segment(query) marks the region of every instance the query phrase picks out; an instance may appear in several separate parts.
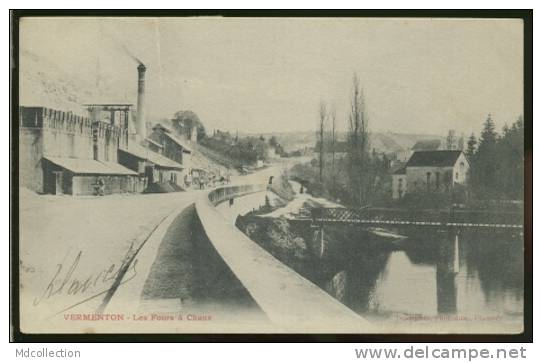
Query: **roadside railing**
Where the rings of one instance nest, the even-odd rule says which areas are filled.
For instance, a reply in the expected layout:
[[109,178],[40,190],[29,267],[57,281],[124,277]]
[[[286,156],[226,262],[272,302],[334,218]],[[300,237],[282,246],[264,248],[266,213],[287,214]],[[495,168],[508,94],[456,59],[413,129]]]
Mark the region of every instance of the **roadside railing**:
[[240,185],[228,186],[220,187],[210,192],[208,196],[209,201],[215,206],[233,197],[238,197],[247,194],[257,192],[266,191],[266,185],[262,184],[254,184],[252,185]]
[[306,279],[277,259],[238,229],[213,207],[232,198],[266,190],[268,185],[262,184],[255,185],[236,185],[220,187],[199,198],[196,202],[196,212],[210,244],[241,283],[272,324],[282,332],[299,333],[324,333],[359,333],[372,331],[375,327],[310,281]]

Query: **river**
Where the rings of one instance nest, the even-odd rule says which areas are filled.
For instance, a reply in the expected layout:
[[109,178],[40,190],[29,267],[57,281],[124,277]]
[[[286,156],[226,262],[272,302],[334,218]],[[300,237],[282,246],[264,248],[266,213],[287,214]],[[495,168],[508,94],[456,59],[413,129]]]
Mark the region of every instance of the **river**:
[[[410,325],[446,321],[468,321],[470,326],[489,325],[488,329],[483,328],[479,331],[521,331],[523,319],[523,239],[517,235],[488,233],[462,232],[456,237],[445,232],[429,231],[414,233],[401,232],[410,237],[398,248],[380,247],[378,243],[368,241],[365,233],[353,227],[344,227],[327,230],[327,253],[323,256],[314,251],[309,261],[289,265],[305,277],[327,291],[357,313],[372,321],[385,324],[406,323]],[[291,219],[310,201],[318,204],[335,205],[329,201],[298,192],[294,201],[280,207],[267,214],[259,216]],[[236,201],[241,209],[234,210],[229,214],[243,214],[261,202],[265,194],[256,194]],[[298,184],[291,183],[297,192],[300,188]],[[272,196],[267,192],[268,198],[273,202]]]

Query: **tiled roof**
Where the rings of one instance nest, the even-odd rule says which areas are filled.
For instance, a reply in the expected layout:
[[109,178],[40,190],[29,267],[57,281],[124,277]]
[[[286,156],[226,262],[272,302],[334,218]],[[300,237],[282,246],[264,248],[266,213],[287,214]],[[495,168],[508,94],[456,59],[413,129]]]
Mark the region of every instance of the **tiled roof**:
[[147,142],[156,146],[160,148],[164,148],[164,146],[157,142],[149,138],[145,138],[145,142]]
[[177,169],[182,170],[184,167],[180,164],[162,155],[144,147],[134,142],[130,142],[127,150],[119,149],[122,151],[133,155],[141,159],[147,160],[159,166],[166,168]]
[[185,150],[189,152],[187,153],[192,153],[193,151],[187,144],[187,142],[182,140],[175,136],[174,136],[170,133],[163,133],[179,145]]
[[413,153],[406,165],[406,167],[449,167],[453,166],[462,152],[458,150],[441,150],[439,151],[418,151]]
[[46,159],[58,166],[59,166],[76,174],[86,174],[119,175],[137,175],[137,173],[117,163],[100,161],[89,159],[68,158],[60,157],[43,157]]

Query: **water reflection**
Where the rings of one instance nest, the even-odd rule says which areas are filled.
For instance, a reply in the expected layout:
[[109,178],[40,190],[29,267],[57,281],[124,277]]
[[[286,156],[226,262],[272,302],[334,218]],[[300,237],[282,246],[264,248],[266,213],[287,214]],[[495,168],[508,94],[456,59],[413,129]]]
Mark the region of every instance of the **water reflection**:
[[472,233],[452,234],[435,232],[429,235],[412,238],[399,250],[391,250],[374,246],[369,243],[358,242],[349,249],[327,259],[326,268],[336,273],[341,272],[341,277],[332,279],[330,286],[330,277],[310,278],[332,293],[336,290],[342,290],[341,301],[360,314],[371,314],[384,317],[400,314],[440,315],[445,314],[481,318],[485,316],[499,316],[509,318],[521,318],[523,314],[523,241],[508,234],[480,234]]

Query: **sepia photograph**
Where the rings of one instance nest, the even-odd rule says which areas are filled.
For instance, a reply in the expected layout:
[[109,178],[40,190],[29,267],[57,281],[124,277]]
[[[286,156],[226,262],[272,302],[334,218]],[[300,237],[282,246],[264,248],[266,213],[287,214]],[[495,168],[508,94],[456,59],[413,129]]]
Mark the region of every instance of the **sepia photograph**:
[[169,334],[190,335],[522,335],[532,306],[532,277],[526,268],[532,255],[532,227],[525,211],[532,207],[529,173],[532,145],[532,111],[526,111],[526,30],[523,17],[369,16],[263,16],[21,16],[17,21],[14,60],[16,108],[11,109],[15,176],[12,187],[16,227],[12,239],[14,324],[21,335]]

